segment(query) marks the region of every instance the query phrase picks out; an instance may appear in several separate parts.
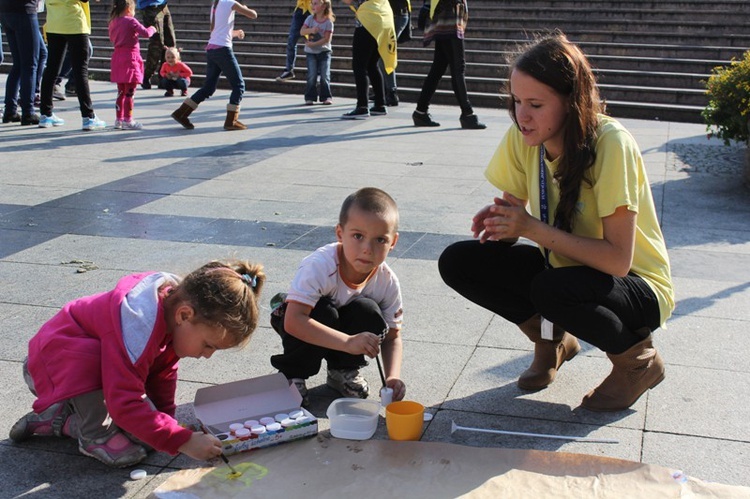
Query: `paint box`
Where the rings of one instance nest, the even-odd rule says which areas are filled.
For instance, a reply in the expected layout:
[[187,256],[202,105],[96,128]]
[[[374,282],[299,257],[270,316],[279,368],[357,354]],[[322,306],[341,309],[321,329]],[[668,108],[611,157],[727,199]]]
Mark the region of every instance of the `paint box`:
[[255,438],[241,440],[232,435],[222,441],[225,456],[249,450],[266,447],[313,436],[318,433],[318,421],[310,412],[301,407],[302,398],[294,384],[290,385],[283,374],[276,373],[269,375],[198,389],[194,401],[194,411],[198,420],[214,435],[229,433],[229,426],[234,423],[243,423],[248,420],[257,420],[269,416],[273,418],[276,414],[302,411],[305,418],[300,418],[300,424],[285,428],[284,431],[260,434]]

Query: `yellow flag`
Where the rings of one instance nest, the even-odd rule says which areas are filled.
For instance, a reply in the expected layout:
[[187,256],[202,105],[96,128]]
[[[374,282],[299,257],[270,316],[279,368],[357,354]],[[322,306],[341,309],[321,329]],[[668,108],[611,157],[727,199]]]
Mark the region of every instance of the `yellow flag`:
[[430,6],[430,19],[433,19],[434,13],[438,4],[440,0],[432,0]]
[[383,60],[385,71],[389,74],[393,72],[397,66],[397,50],[396,33],[394,23],[392,10],[388,0],[368,0],[360,5],[356,12],[356,17],[365,28],[377,41],[379,54]]

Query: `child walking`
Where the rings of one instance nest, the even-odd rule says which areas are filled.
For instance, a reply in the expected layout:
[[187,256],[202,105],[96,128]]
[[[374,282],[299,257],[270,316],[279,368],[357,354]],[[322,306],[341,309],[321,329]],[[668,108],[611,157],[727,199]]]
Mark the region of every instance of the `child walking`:
[[229,81],[232,87],[224,126],[224,130],[243,130],[248,128],[238,120],[241,102],[245,87],[240,68],[232,49],[232,38],[244,39],[244,30],[234,30],[235,11],[250,19],[257,19],[257,12],[233,0],[214,0],[211,12],[211,34],[206,49],[207,64],[206,71],[206,77],[202,87],[183,103],[171,116],[186,129],[193,129],[194,125],[189,121],[189,116],[201,102],[213,95],[217,87],[219,77],[223,73]]
[[306,379],[318,373],[323,359],[327,362],[327,384],[346,397],[366,398],[370,392],[368,384],[359,369],[367,365],[364,356],[374,358],[382,351],[387,386],[393,389],[393,400],[403,400],[406,388],[400,377],[402,357],[402,341],[400,333],[402,322],[402,302],[399,280],[384,260],[397,243],[399,214],[395,201],[385,192],[376,188],[363,188],[348,196],[342,205],[336,230],[337,242],[321,247],[302,261],[287,293],[275,296],[271,303],[283,302],[271,312],[271,325],[282,337],[283,353],[271,357],[271,364],[285,375],[299,390],[305,406],[309,403]]
[[[307,64],[307,85],[305,93],[305,105],[313,105],[319,95],[321,103],[328,105],[333,104],[330,83],[330,67],[332,52],[332,45],[331,41],[334,27],[335,16],[332,11],[331,0],[312,0],[311,6],[312,14],[306,18],[300,31],[301,34],[307,37],[304,50],[306,54]],[[320,89],[319,94],[316,87],[318,78],[320,79]]]
[[193,73],[190,67],[181,61],[180,51],[174,47],[168,47],[165,52],[165,60],[160,69],[161,87],[167,90],[163,96],[174,96],[174,89],[179,89],[182,96],[187,96],[187,89],[190,84],[190,78]]
[[122,130],[138,130],[142,128],[142,124],[133,119],[134,92],[136,88],[143,80],[143,74],[144,63],[140,54],[140,48],[139,37],[149,38],[156,32],[156,28],[152,26],[147,28],[135,19],[135,0],[113,0],[110,16],[109,27],[109,37],[114,46],[114,50],[111,61],[111,73],[110,80],[117,84],[118,94],[116,101],[116,119],[114,128]]
[[181,452],[195,459],[204,460],[219,456],[222,449],[221,442],[213,436],[185,428],[175,420],[175,400],[178,360],[185,357],[210,358],[215,351],[247,344],[258,323],[258,298],[265,280],[262,265],[243,261],[223,262],[214,261],[204,265],[182,279],[167,272],[146,272],[124,276],[111,291],[73,300],[47,322],[29,342],[29,352],[23,366],[24,380],[37,398],[30,413],[20,419],[10,430],[10,438],[17,443],[34,436],[69,436],[78,440],[80,452],[113,467],[131,466],[145,458],[148,447],[174,455]]

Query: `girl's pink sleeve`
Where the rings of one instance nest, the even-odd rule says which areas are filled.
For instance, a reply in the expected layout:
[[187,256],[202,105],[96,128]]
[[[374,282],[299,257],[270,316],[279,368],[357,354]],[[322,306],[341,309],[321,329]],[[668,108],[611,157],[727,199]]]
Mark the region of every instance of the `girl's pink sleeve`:
[[139,37],[149,38],[156,33],[156,28],[152,26],[147,28],[143,26],[140,22],[133,18],[135,29]]
[[188,78],[192,76],[193,73],[191,69],[185,64],[181,62],[179,71],[180,77],[184,78]]

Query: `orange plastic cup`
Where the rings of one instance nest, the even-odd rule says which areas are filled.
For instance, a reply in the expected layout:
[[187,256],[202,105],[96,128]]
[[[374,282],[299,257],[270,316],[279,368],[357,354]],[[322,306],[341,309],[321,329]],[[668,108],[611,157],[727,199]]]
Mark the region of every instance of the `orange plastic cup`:
[[412,440],[419,440],[422,433],[423,424],[424,406],[416,402],[410,401],[396,401],[386,406],[386,424],[388,435],[391,440],[405,441]]

